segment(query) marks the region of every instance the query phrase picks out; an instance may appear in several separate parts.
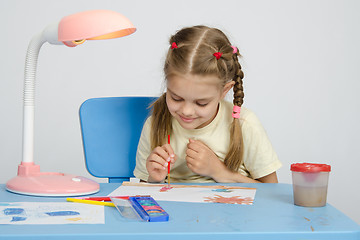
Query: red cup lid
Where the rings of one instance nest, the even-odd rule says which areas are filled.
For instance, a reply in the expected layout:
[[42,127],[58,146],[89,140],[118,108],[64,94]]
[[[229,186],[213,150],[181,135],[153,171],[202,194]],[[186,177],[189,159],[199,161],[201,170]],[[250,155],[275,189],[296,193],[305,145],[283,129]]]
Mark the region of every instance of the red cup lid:
[[326,164],[307,163],[306,163],[296,163],[291,165],[291,171],[300,172],[330,172],[331,170],[331,166]]

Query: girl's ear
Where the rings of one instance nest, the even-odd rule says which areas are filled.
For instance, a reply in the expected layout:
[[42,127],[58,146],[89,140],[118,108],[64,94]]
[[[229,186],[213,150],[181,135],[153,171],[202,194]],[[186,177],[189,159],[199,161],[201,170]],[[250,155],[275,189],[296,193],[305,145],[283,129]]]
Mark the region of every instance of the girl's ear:
[[221,99],[224,99],[229,90],[232,89],[235,84],[235,82],[233,81],[229,81],[231,82],[226,83],[224,87],[223,88]]

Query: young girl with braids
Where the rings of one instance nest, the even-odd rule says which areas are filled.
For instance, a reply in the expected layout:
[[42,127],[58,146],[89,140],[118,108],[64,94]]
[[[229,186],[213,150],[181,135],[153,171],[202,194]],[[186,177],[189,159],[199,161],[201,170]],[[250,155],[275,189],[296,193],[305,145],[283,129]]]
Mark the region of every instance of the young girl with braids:
[[[148,182],[162,182],[166,181],[168,163],[171,168],[171,182],[260,182],[277,183],[276,169],[280,168],[281,164],[261,124],[255,115],[249,110],[242,107],[244,96],[242,82],[244,75],[238,62],[239,52],[237,48],[231,45],[227,37],[219,29],[202,26],[195,26],[179,30],[170,40],[170,44],[164,67],[167,84],[167,90],[153,105],[152,115],[145,122],[139,142],[134,173],[136,177]],[[233,103],[225,101],[224,97],[233,88],[234,95]],[[171,144],[167,143],[167,135],[171,136]]]

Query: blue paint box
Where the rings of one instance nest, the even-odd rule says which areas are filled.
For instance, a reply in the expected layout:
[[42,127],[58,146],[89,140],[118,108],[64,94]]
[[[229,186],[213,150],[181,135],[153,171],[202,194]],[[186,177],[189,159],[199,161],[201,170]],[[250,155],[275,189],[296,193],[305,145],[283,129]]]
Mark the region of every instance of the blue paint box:
[[161,222],[169,220],[169,216],[167,212],[151,197],[147,196],[134,196],[127,199],[112,197],[110,197],[112,201],[123,217],[134,219],[142,221],[153,222]]

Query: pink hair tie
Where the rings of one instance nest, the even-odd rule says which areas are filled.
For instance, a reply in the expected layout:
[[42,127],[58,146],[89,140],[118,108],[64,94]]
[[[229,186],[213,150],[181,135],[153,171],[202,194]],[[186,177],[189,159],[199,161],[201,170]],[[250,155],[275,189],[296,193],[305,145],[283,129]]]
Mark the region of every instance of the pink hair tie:
[[240,107],[236,105],[234,105],[233,110],[232,117],[235,118],[240,118],[240,113],[241,107]]
[[237,53],[238,51],[237,47],[233,46],[231,46],[233,49],[233,54]]

